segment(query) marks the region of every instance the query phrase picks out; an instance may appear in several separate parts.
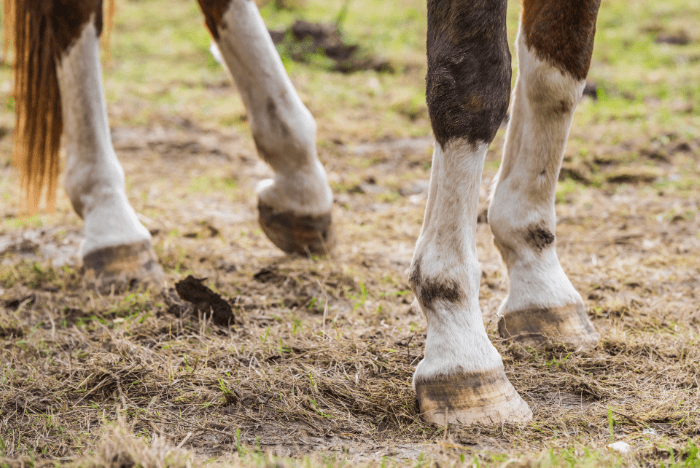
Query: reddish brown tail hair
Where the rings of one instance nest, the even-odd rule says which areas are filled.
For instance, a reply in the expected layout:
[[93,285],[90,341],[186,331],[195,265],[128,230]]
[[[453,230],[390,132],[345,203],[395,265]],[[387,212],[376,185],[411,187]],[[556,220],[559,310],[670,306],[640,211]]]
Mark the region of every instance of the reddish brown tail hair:
[[[10,39],[14,37],[14,64],[15,86],[14,93],[16,118],[13,161],[20,175],[21,196],[19,205],[21,213],[31,214],[37,212],[45,189],[47,210],[52,211],[55,205],[59,171],[59,153],[62,130],[62,111],[56,69],[57,50],[51,15],[51,2],[43,0],[4,0],[5,18],[5,57],[9,48]],[[113,0],[107,6],[107,30],[110,31],[114,12]]]
[[[14,163],[20,174],[21,195],[20,202],[20,213],[34,213],[38,211],[44,186],[46,190],[47,210],[54,210],[59,171],[59,149],[62,130],[61,105],[56,72],[50,9],[42,8],[47,2],[27,0],[5,0],[6,34],[14,33],[15,87],[14,91],[16,119],[14,141]],[[7,28],[8,21],[13,23]]]

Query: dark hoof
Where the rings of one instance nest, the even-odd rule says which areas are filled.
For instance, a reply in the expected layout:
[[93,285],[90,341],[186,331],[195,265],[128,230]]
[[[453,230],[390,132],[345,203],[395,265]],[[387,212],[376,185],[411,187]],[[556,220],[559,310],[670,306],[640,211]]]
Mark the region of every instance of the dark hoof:
[[426,422],[437,425],[444,425],[448,423],[468,425],[477,423],[491,425],[498,425],[504,423],[521,423],[529,421],[533,416],[529,407],[516,391],[508,380],[502,367],[488,371],[465,373],[423,380],[417,377],[414,384],[420,408],[421,415]]
[[286,253],[296,253],[304,255],[308,253],[322,255],[329,254],[335,245],[335,236],[330,212],[319,216],[298,216],[290,212],[275,213],[272,208],[259,203],[258,207],[260,225],[267,237],[278,247]]
[[554,308],[534,308],[511,312],[507,310],[503,317],[499,320],[498,327],[501,338],[511,338],[524,346],[541,347],[548,344],[563,344],[578,349],[593,349],[597,344],[600,337],[587,316],[583,304],[573,304]]
[[94,283],[100,288],[115,285],[119,287],[128,285],[133,281],[159,286],[163,285],[165,280],[164,273],[158,262],[149,240],[139,242],[107,247],[92,251],[83,257],[83,263],[85,271],[85,276],[88,281]]

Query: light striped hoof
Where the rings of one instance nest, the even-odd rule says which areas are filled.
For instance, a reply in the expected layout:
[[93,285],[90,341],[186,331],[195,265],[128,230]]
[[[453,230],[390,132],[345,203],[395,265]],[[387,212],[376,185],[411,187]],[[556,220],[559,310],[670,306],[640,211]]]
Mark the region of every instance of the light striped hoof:
[[141,242],[107,247],[91,251],[82,258],[87,282],[93,283],[99,288],[105,288],[114,285],[118,287],[127,286],[133,282],[144,283],[154,286],[162,286],[165,281],[165,276],[151,245],[150,239]]
[[579,350],[586,350],[595,348],[600,338],[585,311],[583,304],[574,304],[553,308],[535,308],[516,311],[507,311],[499,321],[498,327],[501,337],[514,340],[524,346],[539,347],[549,344],[564,344]]
[[260,226],[269,239],[278,247],[286,253],[296,253],[304,255],[310,254],[327,255],[335,246],[335,236],[330,212],[319,216],[298,216],[290,212],[275,213],[271,207],[258,203]]
[[532,413],[528,405],[519,395],[508,380],[502,367],[488,371],[466,373],[424,380],[417,378],[414,384],[422,418],[427,422],[435,425],[456,424],[469,425],[473,424],[498,425],[504,423],[523,423],[532,419]]

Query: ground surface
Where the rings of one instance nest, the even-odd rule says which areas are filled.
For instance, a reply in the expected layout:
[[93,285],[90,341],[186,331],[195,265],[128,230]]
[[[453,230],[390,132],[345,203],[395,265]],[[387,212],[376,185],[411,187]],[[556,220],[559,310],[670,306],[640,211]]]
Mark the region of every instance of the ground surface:
[[[68,462],[120,466],[185,466],[189,463],[273,464],[272,453],[311,465],[380,462],[415,465],[536,466],[634,465],[699,466],[696,446],[700,437],[700,312],[697,304],[700,281],[700,7],[698,0],[603,2],[588,93],[577,110],[557,195],[557,249],[565,270],[584,298],[602,342],[591,352],[525,349],[498,339],[493,316],[507,289],[507,281],[483,214],[480,218],[477,243],[483,272],[480,301],[490,335],[504,358],[508,377],[533,409],[534,421],[521,426],[431,428],[418,419],[409,380],[425,344],[425,319],[413,309],[406,273],[421,223],[428,184],[432,143],[423,93],[425,16],[423,0],[354,0],[344,16],[341,0],[310,0],[294,10],[277,10],[273,2],[262,10],[271,29],[285,29],[297,19],[332,22],[338,18],[348,41],[361,43],[367,55],[389,60],[393,73],[362,71],[347,76],[330,70],[335,63],[318,54],[300,65],[285,44],[279,46],[293,81],[319,123],[319,150],[333,186],[339,247],[329,259],[289,257],[276,250],[257,226],[254,186],[271,171],[257,159],[237,92],[209,53],[209,39],[195,2],[187,0],[119,1],[105,79],[114,143],[126,172],[129,198],[154,237],[156,252],[172,284],[192,273],[232,303],[237,320],[230,330],[203,323],[173,292],[131,291],[101,294],[83,284],[77,255],[82,225],[61,193],[57,212],[26,219],[17,216],[17,186],[10,164],[13,119],[9,68],[0,70],[3,110],[0,116],[0,456],[5,464]],[[484,213],[488,188],[499,166],[502,130],[487,156],[480,205]],[[624,456],[605,449],[612,442],[627,442],[634,451]],[[517,2],[509,10],[511,45],[517,28]]]

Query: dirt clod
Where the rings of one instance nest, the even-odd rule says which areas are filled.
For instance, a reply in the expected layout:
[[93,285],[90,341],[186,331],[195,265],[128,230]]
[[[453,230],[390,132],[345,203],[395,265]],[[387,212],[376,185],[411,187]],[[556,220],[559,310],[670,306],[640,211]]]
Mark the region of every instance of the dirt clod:
[[277,272],[277,267],[273,265],[271,266],[267,266],[261,269],[252,276],[257,281],[263,283],[279,283],[284,282],[285,278]]
[[17,327],[9,326],[4,326],[0,325],[0,338],[12,339],[15,338],[21,338],[24,336],[24,332],[21,328]]
[[347,43],[337,25],[324,23],[313,23],[300,20],[296,20],[292,26],[285,30],[277,31],[269,31],[274,44],[281,44],[287,47],[290,56],[293,60],[304,63],[310,62],[313,54],[319,53],[336,63],[330,69],[344,73],[352,73],[356,71],[367,70],[390,73],[394,71],[389,61],[368,55],[358,44]]
[[659,44],[682,45],[686,45],[691,42],[690,38],[685,31],[681,31],[676,33],[669,33],[661,34],[657,37],[655,42]]
[[219,295],[203,284],[203,282],[206,278],[199,279],[189,275],[183,280],[176,283],[175,287],[178,294],[182,299],[193,304],[197,312],[201,313],[203,317],[211,313],[211,320],[217,325],[222,326],[229,326],[234,320],[234,315],[231,306]]
[[590,82],[586,82],[582,95],[585,96],[589,97],[594,100],[598,100],[598,95],[597,84],[595,83]]
[[34,303],[35,299],[35,294],[30,294],[21,298],[11,299],[4,302],[4,306],[9,309],[13,310],[17,310],[23,304],[28,306]]

